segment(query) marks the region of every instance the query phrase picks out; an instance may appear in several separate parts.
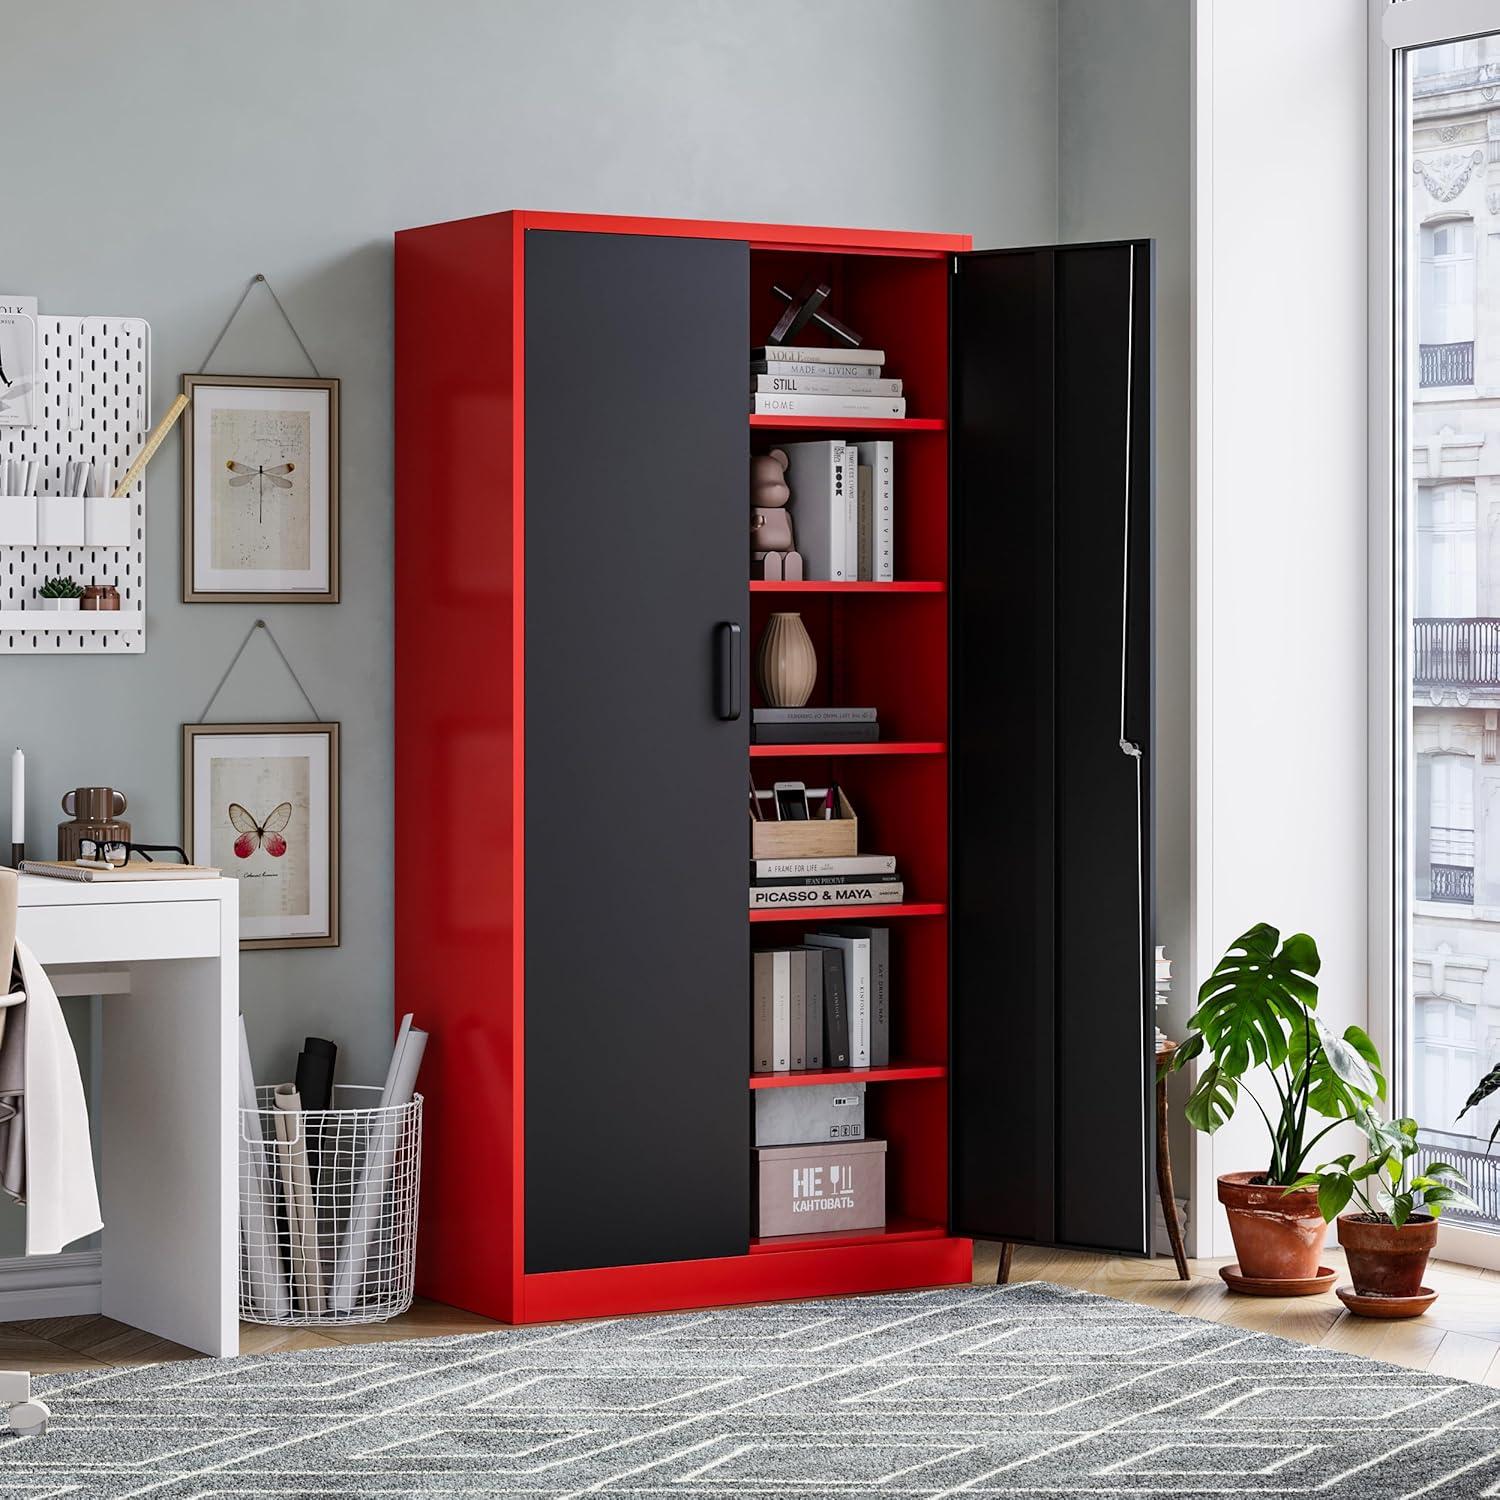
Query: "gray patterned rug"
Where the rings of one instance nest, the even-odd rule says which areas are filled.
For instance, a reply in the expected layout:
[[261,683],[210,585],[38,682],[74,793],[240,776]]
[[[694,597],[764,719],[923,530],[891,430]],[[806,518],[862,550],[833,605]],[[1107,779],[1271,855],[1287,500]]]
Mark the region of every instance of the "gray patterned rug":
[[1500,1495],[1500,1392],[1044,1284],[1030,1283],[638,1318],[44,1379],[37,1383],[55,1413],[49,1437],[0,1440],[0,1498],[106,1500],[319,1496],[757,1497],[937,1497],[1009,1495],[1301,1495],[1385,1497]]

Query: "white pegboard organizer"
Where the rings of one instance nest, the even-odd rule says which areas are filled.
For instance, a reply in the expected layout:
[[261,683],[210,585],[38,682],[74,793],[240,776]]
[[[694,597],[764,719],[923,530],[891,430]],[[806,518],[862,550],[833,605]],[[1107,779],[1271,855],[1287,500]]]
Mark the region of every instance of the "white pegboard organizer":
[[[68,459],[103,459],[119,478],[142,447],[149,430],[149,325],[142,318],[41,316],[37,319],[40,386],[39,423],[25,427],[0,427],[0,457],[40,461],[39,495],[59,495]],[[138,653],[145,651],[145,475],[120,502],[131,505],[130,542],[118,547],[0,545],[0,652],[41,654]],[[121,611],[57,615],[39,610],[36,596],[43,580],[58,573],[117,586],[121,597]]]

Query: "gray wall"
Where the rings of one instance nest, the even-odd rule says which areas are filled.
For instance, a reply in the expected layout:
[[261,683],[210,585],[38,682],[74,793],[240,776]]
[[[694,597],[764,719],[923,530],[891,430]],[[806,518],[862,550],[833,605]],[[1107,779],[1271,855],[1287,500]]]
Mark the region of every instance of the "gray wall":
[[[203,4],[188,0],[57,0],[6,8],[4,109],[18,147],[7,155],[0,291],[39,294],[43,312],[138,314],[153,324],[153,409],[166,406],[183,371],[196,370],[249,275],[264,270],[279,291],[323,373],[343,379],[343,605],[263,610],[323,715],[343,724],[343,947],[243,955],[242,998],[260,1074],[284,1078],[306,1031],[338,1038],[350,1082],[382,1077],[391,1015],[391,235],[396,228],[511,207],[972,231],[979,246],[1049,241],[1057,234],[1057,12],[1054,0],[568,0],[338,0]],[[127,790],[136,836],[164,842],[179,837],[179,724],[197,716],[256,609],[179,603],[180,450],[175,435],[157,455],[148,477],[148,652],[140,658],[0,659],[0,744],[27,748],[31,848],[46,847],[64,789],[101,781]],[[305,373],[295,345],[258,291],[211,368],[224,373]],[[264,641],[256,641],[218,703],[215,718],[302,718],[306,711]]]
[[[1190,617],[1189,363],[1190,287],[1191,0],[1059,0],[1059,238],[1069,241],[1143,236],[1157,239],[1157,618],[1158,938],[1174,961],[1174,988],[1162,1029],[1181,1037],[1195,990],[1187,967],[1189,923]],[[1189,1182],[1187,1133],[1178,1108],[1172,1116],[1177,1196],[1185,1196]]]

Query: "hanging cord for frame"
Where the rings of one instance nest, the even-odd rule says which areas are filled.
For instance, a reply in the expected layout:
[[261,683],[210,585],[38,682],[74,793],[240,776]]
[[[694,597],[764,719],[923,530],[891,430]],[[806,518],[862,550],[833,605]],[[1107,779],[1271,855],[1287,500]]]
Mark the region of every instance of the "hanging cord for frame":
[[270,627],[264,619],[256,619],[250,627],[205,705],[194,723],[202,724],[256,631],[263,631],[307,704],[314,722],[321,722],[321,717],[297,673],[290,663]]
[[266,288],[316,378],[322,378],[318,368],[280,299],[266,276],[262,273],[256,273],[250,280],[207,354],[197,374],[207,373],[207,367],[255,286],[260,283]]

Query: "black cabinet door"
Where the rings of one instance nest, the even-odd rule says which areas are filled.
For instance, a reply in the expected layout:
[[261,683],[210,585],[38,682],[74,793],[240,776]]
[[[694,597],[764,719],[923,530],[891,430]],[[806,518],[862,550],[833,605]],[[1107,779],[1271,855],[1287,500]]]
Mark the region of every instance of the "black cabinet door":
[[744,679],[747,614],[747,431],[748,247],[740,242],[530,231],[525,244],[525,1265],[528,1273],[745,1254],[749,1237],[747,840],[745,802],[748,711],[732,719],[734,690]]
[[958,258],[952,284],[951,771],[952,800],[951,1215],[956,1233],[1141,1254],[1149,1250],[1154,1047],[1153,672],[1153,252],[1149,241],[977,253]]

